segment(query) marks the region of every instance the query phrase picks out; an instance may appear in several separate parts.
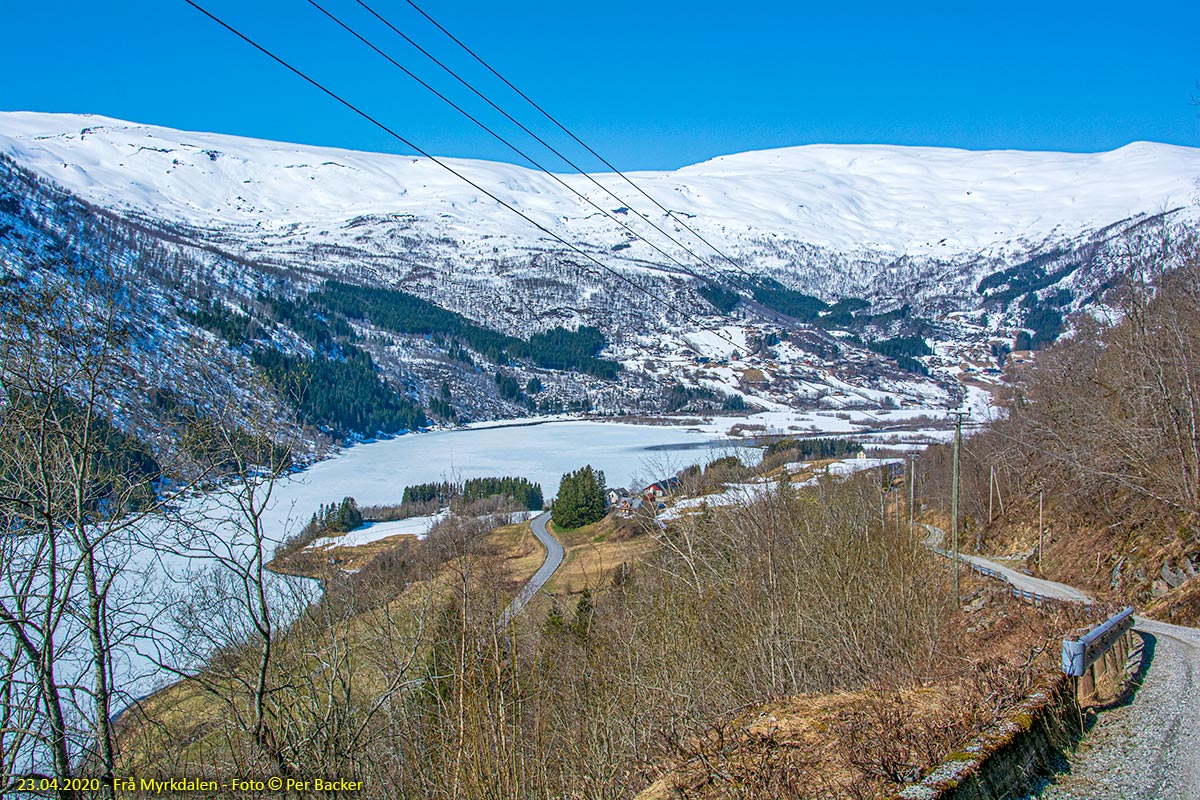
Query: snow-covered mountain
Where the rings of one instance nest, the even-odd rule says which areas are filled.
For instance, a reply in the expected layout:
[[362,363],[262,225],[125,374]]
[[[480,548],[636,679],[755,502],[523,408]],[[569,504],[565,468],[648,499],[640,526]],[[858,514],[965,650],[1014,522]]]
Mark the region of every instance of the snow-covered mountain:
[[[760,237],[788,239],[841,252],[886,251],[896,256],[1010,252],[1093,231],[1127,218],[1196,204],[1200,150],[1140,141],[1108,153],[1088,154],[961,150],[873,145],[815,145],[729,155],[673,171],[632,173],[631,179],[716,244],[736,250]],[[185,132],[88,115],[0,113],[0,150],[97,205],[203,228],[251,226],[265,235],[303,236],[315,242],[359,241],[364,218],[377,217],[381,226],[409,230],[412,217],[428,232],[457,237],[469,253],[486,254],[498,239],[513,248],[537,246],[544,234],[428,159],[283,144],[222,135]],[[548,175],[507,164],[447,158],[449,166],[567,240],[592,245],[624,242],[625,232],[571,192],[571,188],[612,212],[622,207],[584,175]],[[615,175],[595,175],[596,181],[662,225],[672,222]],[[650,239],[652,229],[637,226]]]
[[[493,330],[524,338],[556,326],[595,325],[609,340],[608,354],[628,367],[620,388],[587,387],[587,400],[619,411],[644,387],[635,378],[757,397],[762,405],[818,400],[854,389],[860,398],[942,396],[925,381],[882,377],[866,345],[891,338],[926,340],[935,354],[913,351],[931,370],[956,370],[965,356],[982,364],[999,340],[1043,342],[1057,335],[1062,317],[1096,302],[1119,269],[1112,241],[1151,220],[1196,220],[1200,150],[1145,142],[1098,154],[992,152],[889,146],[807,146],[730,155],[671,171],[629,175],[665,212],[616,175],[550,175],[508,164],[447,158],[458,177],[429,159],[285,144],[142,125],[96,116],[0,112],[0,155],[185,257],[193,269],[179,309],[190,313],[215,295],[235,313],[251,313],[266,294],[308,291],[329,278],[410,292]],[[382,369],[424,403],[440,371],[419,368],[442,357],[411,340],[367,338]],[[809,324],[780,328],[767,305]],[[475,413],[505,414],[503,403]],[[285,330],[270,338],[287,350]],[[734,295],[714,298],[714,285]]]

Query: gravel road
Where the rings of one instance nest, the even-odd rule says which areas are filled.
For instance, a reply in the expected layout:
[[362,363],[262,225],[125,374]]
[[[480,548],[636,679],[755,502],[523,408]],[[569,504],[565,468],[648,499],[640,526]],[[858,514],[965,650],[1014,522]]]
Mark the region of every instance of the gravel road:
[[1092,598],[1084,592],[1068,585],[1032,577],[982,557],[960,553],[960,560],[990,568],[1002,574],[1009,583],[1019,589],[1036,593],[1044,596],[1073,602],[1092,603]]
[[[1093,602],[1091,597],[1084,592],[1068,585],[1029,576],[986,558],[959,552],[960,561],[973,563],[999,572],[1008,583],[1021,590],[1033,592],[1043,596],[1072,602],[1089,603]],[[927,547],[941,552],[946,536],[944,531],[932,525],[922,524],[928,533],[923,542]]]
[[1033,796],[1049,800],[1197,800],[1200,796],[1200,629],[1181,627],[1137,617],[1134,637],[1141,640],[1143,662],[1137,677],[1140,682],[1132,699],[1126,704],[1101,712],[1095,725],[1070,758],[1070,768]]
[[[1140,652],[1140,665],[1135,680],[1135,691],[1128,701],[1100,712],[1095,724],[1069,759],[1069,767],[1029,797],[1045,800],[1200,800],[1200,629],[1180,627],[1135,616],[1135,646]],[[1092,602],[1086,594],[1070,586],[1027,576],[986,558],[961,554],[960,558],[994,569],[1018,588],[1073,602]],[[936,549],[946,536],[942,530],[927,525],[926,545]]]

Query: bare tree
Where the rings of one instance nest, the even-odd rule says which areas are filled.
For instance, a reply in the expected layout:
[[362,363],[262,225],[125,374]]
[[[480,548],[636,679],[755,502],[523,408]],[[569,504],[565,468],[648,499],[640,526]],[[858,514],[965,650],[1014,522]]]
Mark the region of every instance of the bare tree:
[[138,387],[126,368],[129,353],[128,300],[115,293],[109,280],[85,276],[80,285],[47,278],[39,286],[7,287],[0,299],[0,547],[3,566],[0,589],[0,639],[9,676],[0,716],[8,722],[0,732],[4,783],[12,782],[18,762],[35,771],[50,770],[59,777],[70,777],[81,764],[102,779],[101,796],[109,796],[117,755],[111,720],[117,696],[113,674],[113,652],[136,626],[138,609],[130,603],[122,577],[132,549],[135,530],[162,506],[153,484],[163,467],[142,444],[114,427],[110,420]]

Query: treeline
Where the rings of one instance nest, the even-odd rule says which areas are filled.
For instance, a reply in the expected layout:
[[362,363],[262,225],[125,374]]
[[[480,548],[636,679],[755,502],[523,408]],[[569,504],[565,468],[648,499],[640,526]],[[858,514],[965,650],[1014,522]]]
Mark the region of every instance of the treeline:
[[815,323],[819,320],[821,313],[829,308],[828,304],[812,295],[786,288],[776,280],[767,278],[762,280],[754,286],[752,292],[754,299],[765,306],[802,322]]
[[764,449],[760,469],[765,472],[785,464],[799,461],[837,459],[855,456],[863,448],[860,443],[848,439],[836,438],[794,439],[789,437],[772,442]]
[[1046,268],[1067,255],[1065,250],[1055,249],[1049,252],[1032,258],[1020,264],[984,277],[977,286],[977,291],[986,297],[988,304],[1003,307],[1020,298],[1019,306],[1024,312],[1024,325],[1028,330],[1018,332],[1012,347],[1016,350],[1040,350],[1058,339],[1064,329],[1061,309],[1075,299],[1068,289],[1060,289],[1043,298],[1038,297],[1038,292],[1061,281],[1080,268],[1081,264],[1076,260],[1070,260],[1049,272]]
[[[26,453],[32,445],[22,439],[50,435],[51,426],[60,428],[86,446],[72,467],[85,477],[78,498],[81,511],[88,515],[107,516],[145,507],[155,500],[154,483],[162,477],[162,468],[147,446],[137,438],[119,429],[97,413],[88,414],[78,403],[59,392],[51,396],[38,397],[3,386],[5,407],[0,407],[0,448]],[[19,516],[16,508],[33,509],[41,508],[19,482],[13,482],[11,475],[0,475],[0,486],[6,487],[0,493],[0,516],[9,519]],[[24,467],[35,471],[40,465],[32,463]]]
[[805,323],[826,329],[860,329],[886,326],[900,322],[907,330],[920,331],[928,328],[928,322],[913,315],[911,305],[905,304],[893,310],[874,314],[868,313],[872,304],[863,298],[847,297],[830,304],[815,296],[785,287],[776,280],[767,278],[760,281],[753,289],[753,296],[762,305]]
[[709,388],[697,386],[687,386],[675,380],[667,389],[665,398],[667,411],[679,411],[695,401],[708,401],[717,399],[717,393]]
[[441,482],[432,482],[406,486],[403,491],[401,503],[405,504],[427,502],[435,500],[442,501],[450,499],[457,494],[457,484],[453,484],[447,481]]
[[621,368],[618,362],[595,357],[606,344],[600,329],[590,326],[581,326],[573,331],[558,327],[534,335],[526,342],[519,341],[508,351],[513,355],[530,359],[539,367],[581,372],[606,380],[615,380]]
[[543,493],[540,484],[534,483],[523,477],[507,477],[493,477],[473,478],[463,482],[461,492],[462,499],[468,503],[496,496],[506,497],[530,510],[540,510],[544,503]]
[[[606,344],[600,330],[586,325],[573,331],[557,327],[523,340],[478,326],[460,315],[404,292],[329,281],[303,298],[258,296],[257,302],[274,321],[299,334],[313,349],[313,357],[286,354],[271,343],[262,324],[214,299],[200,303],[196,311],[180,310],[180,316],[225,338],[233,347],[249,346],[251,358],[278,392],[295,405],[302,421],[344,435],[392,434],[429,424],[421,405],[393,389],[381,377],[370,355],[353,343],[358,339],[348,319],[368,321],[379,328],[406,335],[425,335],[446,344],[450,357],[472,365],[468,347],[503,365],[514,359],[525,359],[542,368],[581,372],[612,381],[618,376],[620,364],[597,357]],[[561,402],[548,398],[539,402],[529,397],[516,378],[497,370],[497,390],[501,396],[536,411],[551,412],[561,409]],[[447,396],[433,399],[430,411],[443,419],[458,419]]]
[[357,337],[353,329],[341,315],[321,313],[322,310],[303,300],[299,301],[285,297],[259,297],[260,302],[264,303],[275,320],[281,322],[297,333],[317,351],[335,354],[339,348],[339,342],[345,343],[356,341]]
[[621,369],[618,363],[596,357],[606,343],[598,328],[583,326],[573,331],[562,328],[555,328],[524,340],[481,327],[462,316],[413,295],[393,289],[360,286],[331,280],[307,297],[307,301],[351,319],[368,320],[377,327],[402,334],[435,336],[446,340],[463,342],[495,363],[505,364],[512,358],[527,359],[539,367],[582,372],[611,381]]
[[263,329],[248,315],[235,313],[226,307],[217,299],[212,299],[206,304],[200,304],[196,312],[181,310],[180,315],[196,326],[204,328],[218,334],[233,346],[247,344],[260,336]]
[[346,497],[339,503],[322,504],[298,534],[285,544],[284,551],[292,551],[309,544],[319,536],[329,534],[345,534],[364,525],[364,517],[354,497]]
[[429,423],[420,405],[398,394],[379,376],[370,355],[357,348],[347,347],[345,357],[339,360],[323,357],[290,356],[271,348],[254,350],[251,357],[277,391],[295,404],[300,417],[305,423],[329,429],[339,434],[355,433],[370,436],[378,432],[388,434],[415,430]]
[[739,304],[742,298],[737,292],[727,290],[719,286],[708,284],[704,284],[696,288],[698,294],[717,310],[722,313],[729,313]]
[[477,325],[458,314],[411,294],[392,289],[356,285],[330,279],[305,298],[307,303],[355,320],[369,320],[375,327],[401,334],[437,336],[453,340],[460,340],[492,361],[502,363],[507,360],[504,355],[509,345],[516,340],[504,334]]
[[1026,310],[1024,324],[1030,331],[1023,330],[1018,332],[1014,341],[1014,350],[1039,350],[1056,341],[1063,330],[1063,321],[1061,310],[1052,304],[1063,299],[1057,295],[1050,298],[1048,302],[1041,302],[1035,294],[1029,294],[1022,299],[1021,307]]
[[929,375],[927,367],[915,358],[933,354],[923,337],[915,336],[909,337],[895,337],[888,339],[869,342],[868,347],[873,351],[892,358],[904,370],[923,375]]
[[824,438],[800,439],[784,438],[769,444],[764,451],[764,457],[783,455],[793,456],[798,458],[818,460],[843,458],[857,453],[862,449],[862,445],[856,441],[840,438]]
[[1046,272],[1046,267],[1064,256],[1066,252],[1060,249],[1055,249],[1020,264],[984,277],[977,286],[977,291],[991,300],[1004,306],[1022,295],[1028,295],[1055,284],[1080,268],[1079,262],[1071,261],[1050,272]]
[[339,436],[389,434],[415,430],[428,424],[428,419],[418,403],[398,393],[382,379],[370,354],[353,344],[355,334],[344,318],[335,315],[327,316],[287,298],[264,297],[257,298],[274,319],[298,333],[313,348],[314,356],[290,355],[263,341],[264,328],[250,317],[233,311],[215,299],[201,305],[197,312],[181,311],[181,316],[222,336],[233,346],[250,345],[250,360],[259,368],[275,390],[294,406],[302,422],[327,430]]
[[418,484],[405,487],[402,496],[402,504],[426,503],[435,500],[444,503],[454,500],[470,503],[497,496],[505,497],[529,510],[540,510],[544,502],[541,486],[523,477],[475,477],[461,482],[444,481]]

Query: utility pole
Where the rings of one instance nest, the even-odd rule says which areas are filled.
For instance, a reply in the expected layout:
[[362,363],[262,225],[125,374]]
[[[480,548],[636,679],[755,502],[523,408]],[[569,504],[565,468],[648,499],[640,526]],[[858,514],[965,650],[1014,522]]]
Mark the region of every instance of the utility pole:
[[954,592],[957,606],[961,606],[961,600],[959,574],[959,493],[960,471],[960,455],[962,423],[963,412],[954,412],[956,421],[955,426],[955,436],[953,448],[951,505],[952,527],[952,540],[954,579]]
[[[888,526],[888,490],[886,486],[880,486],[880,530],[886,530]],[[882,469],[886,470],[887,466]]]
[[993,464],[990,469],[989,480],[989,513],[988,511],[989,526],[993,521],[993,499],[995,483],[995,469]]
[[901,506],[902,504],[900,490],[898,486],[896,489],[895,514],[895,528],[897,535],[901,527]]
[[915,454],[909,453],[909,460],[910,493],[909,502],[909,522],[910,536],[914,533],[915,482]]
[[1043,491],[1039,489],[1039,532],[1037,558],[1038,573],[1042,575],[1042,561],[1043,539]]

